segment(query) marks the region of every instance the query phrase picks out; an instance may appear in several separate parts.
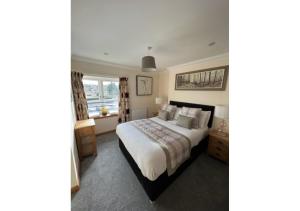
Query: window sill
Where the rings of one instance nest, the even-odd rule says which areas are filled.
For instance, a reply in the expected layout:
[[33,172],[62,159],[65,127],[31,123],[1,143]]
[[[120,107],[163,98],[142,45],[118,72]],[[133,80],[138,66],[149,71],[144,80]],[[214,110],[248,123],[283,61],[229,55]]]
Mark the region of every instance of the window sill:
[[114,117],[118,116],[118,113],[110,113],[106,115],[95,115],[88,118],[92,119],[101,119]]

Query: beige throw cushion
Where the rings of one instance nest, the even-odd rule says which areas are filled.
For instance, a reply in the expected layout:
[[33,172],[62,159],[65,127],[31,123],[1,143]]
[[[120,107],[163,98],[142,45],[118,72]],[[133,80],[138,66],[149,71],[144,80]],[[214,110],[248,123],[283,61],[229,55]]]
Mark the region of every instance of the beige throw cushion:
[[190,129],[192,128],[192,124],[193,118],[179,114],[176,124],[176,125],[186,128]]
[[169,112],[164,110],[160,110],[158,115],[158,119],[159,118],[166,121],[168,120],[168,116]]
[[162,110],[168,111],[169,113],[168,120],[173,120],[174,118],[177,107],[173,105],[165,104],[164,104],[161,109]]

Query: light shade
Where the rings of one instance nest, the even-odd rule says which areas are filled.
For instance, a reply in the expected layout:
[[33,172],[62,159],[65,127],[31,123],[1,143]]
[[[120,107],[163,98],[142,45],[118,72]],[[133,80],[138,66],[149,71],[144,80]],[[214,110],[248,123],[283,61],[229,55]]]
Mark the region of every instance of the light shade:
[[155,58],[151,56],[146,56],[142,58],[142,70],[143,72],[147,72],[156,71],[156,69]]
[[228,106],[224,105],[216,105],[215,107],[215,111],[214,115],[219,118],[224,119],[228,119],[229,117],[229,111]]
[[163,99],[160,97],[156,97],[155,102],[155,103],[160,105],[161,104],[162,104]]

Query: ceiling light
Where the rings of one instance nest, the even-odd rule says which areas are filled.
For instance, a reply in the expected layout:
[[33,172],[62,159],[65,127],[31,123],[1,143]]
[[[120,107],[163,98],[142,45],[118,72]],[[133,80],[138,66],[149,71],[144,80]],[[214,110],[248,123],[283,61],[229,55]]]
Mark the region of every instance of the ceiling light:
[[[156,69],[155,58],[153,56],[147,55],[149,56],[144,56],[142,59],[142,70],[143,72],[147,72],[156,71]],[[152,47],[149,46],[148,49],[148,55],[149,53],[152,48]]]

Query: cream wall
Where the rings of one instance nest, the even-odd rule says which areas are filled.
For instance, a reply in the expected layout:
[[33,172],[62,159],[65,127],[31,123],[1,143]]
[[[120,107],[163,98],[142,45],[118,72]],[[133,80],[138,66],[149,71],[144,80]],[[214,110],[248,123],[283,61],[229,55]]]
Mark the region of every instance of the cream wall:
[[159,72],[159,97],[161,97],[166,101],[168,100],[168,96],[169,82],[169,71],[166,70],[164,71]]
[[[78,59],[74,58],[71,62],[71,67],[72,71],[76,71],[81,72],[87,75],[98,76],[126,77],[128,77],[129,92],[130,96],[129,101],[131,110],[147,107],[148,109],[148,116],[150,117],[156,110],[155,98],[158,94],[158,73],[144,73],[139,69],[135,69],[114,65],[107,65],[88,60]],[[153,94],[150,96],[136,96],[136,75],[140,75],[149,76],[153,77]],[[117,124],[118,118],[112,117],[113,118],[99,119],[96,120],[96,133],[100,133],[108,131],[114,130]]]
[[79,186],[79,162],[78,153],[77,149],[75,136],[74,131],[74,127],[76,120],[75,110],[74,106],[73,95],[71,95],[71,126],[70,130],[71,134],[71,172],[71,187]]
[[114,117],[105,118],[101,119],[95,119],[95,125],[96,123],[95,129],[95,133],[98,134],[99,134],[111,131],[115,129],[118,123],[118,116],[114,116]]
[[[220,66],[229,65],[229,53],[224,54],[209,58],[200,60],[186,64],[179,65],[172,67],[167,68],[167,70],[159,73],[159,95],[163,96],[167,95],[169,101],[171,100],[178,101],[194,103],[212,105],[222,104],[229,105],[229,76],[228,78],[225,91],[183,91],[175,90],[175,77],[177,73],[180,73],[209,68]],[[214,126],[219,120],[215,118],[214,121]]]

